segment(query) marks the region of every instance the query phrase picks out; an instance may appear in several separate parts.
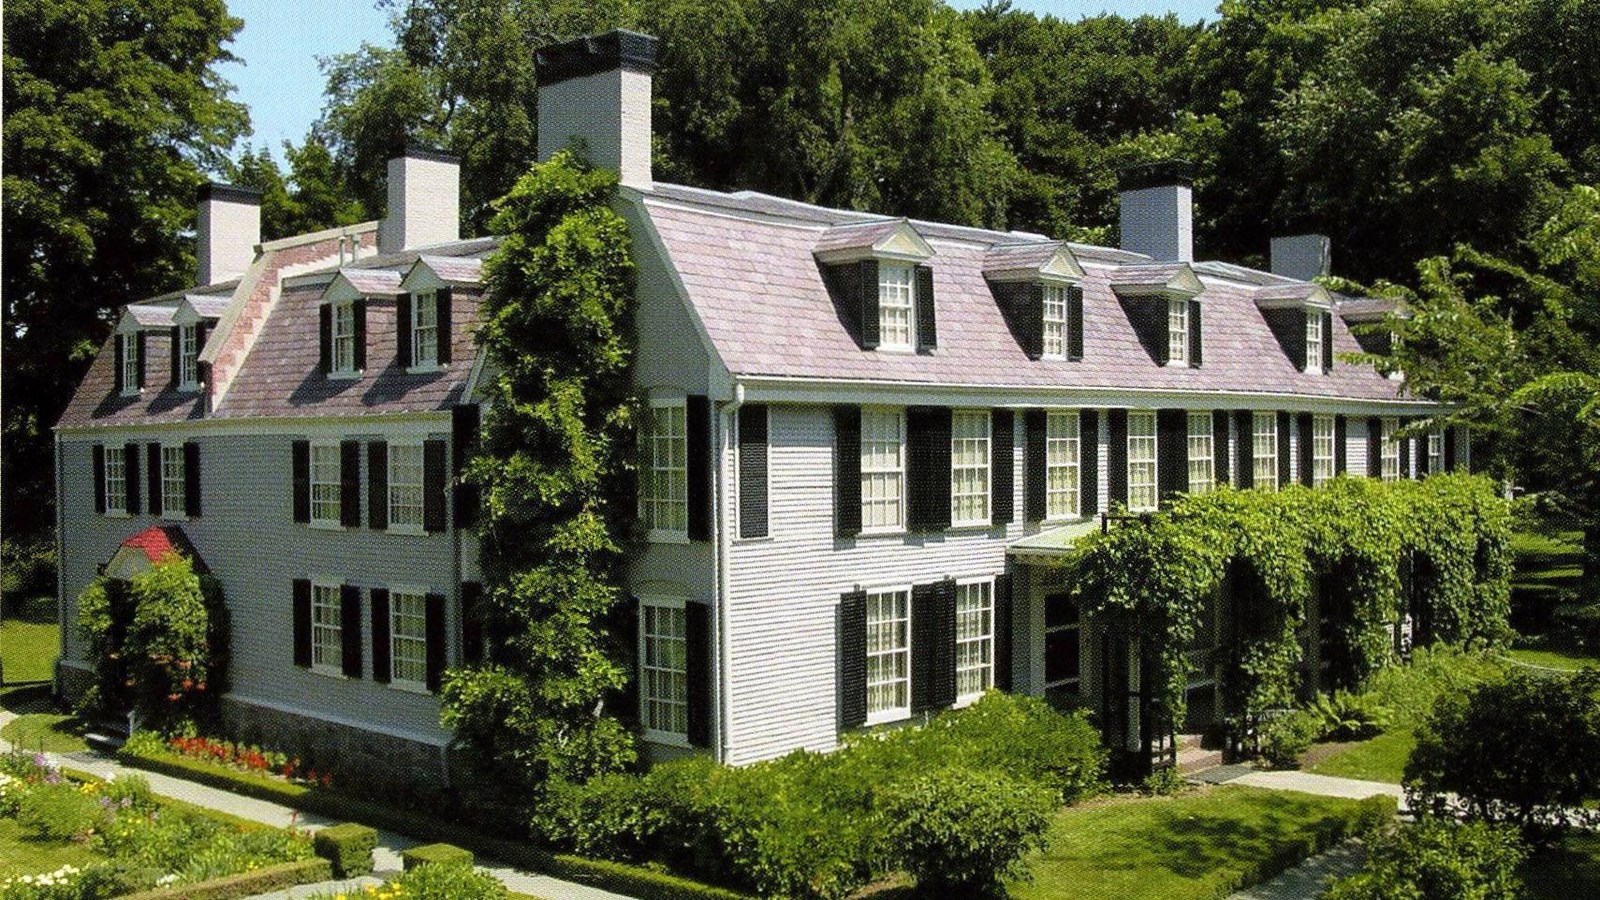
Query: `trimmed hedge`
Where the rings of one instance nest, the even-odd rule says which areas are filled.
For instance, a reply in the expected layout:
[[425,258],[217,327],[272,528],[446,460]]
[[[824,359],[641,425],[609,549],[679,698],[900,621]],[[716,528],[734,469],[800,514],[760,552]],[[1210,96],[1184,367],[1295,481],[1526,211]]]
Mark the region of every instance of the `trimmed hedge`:
[[309,859],[269,866],[256,870],[193,884],[178,885],[126,895],[118,900],[234,900],[302,885],[331,880],[333,876],[332,866],[328,860],[318,857]]
[[1348,839],[1373,835],[1393,824],[1398,812],[1398,800],[1386,794],[1364,798],[1352,813],[1319,822],[1311,832],[1285,844],[1274,853],[1258,861],[1229,884],[1221,886],[1210,900],[1224,900],[1235,892],[1266,881],[1316,855],[1326,851]]
[[417,866],[425,864],[456,865],[474,865],[474,856],[471,851],[454,845],[443,843],[432,843],[408,849],[401,853],[403,871],[409,871]]
[[313,835],[313,846],[317,854],[331,861],[337,877],[346,878],[369,874],[374,870],[373,852],[377,843],[377,831],[371,827],[355,823],[341,823],[321,829]]

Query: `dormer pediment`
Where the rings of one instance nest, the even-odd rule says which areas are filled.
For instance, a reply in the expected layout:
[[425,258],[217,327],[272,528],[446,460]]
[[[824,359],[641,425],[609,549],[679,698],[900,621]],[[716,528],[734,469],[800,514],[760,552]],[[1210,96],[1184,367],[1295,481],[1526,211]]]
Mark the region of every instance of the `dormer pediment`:
[[361,269],[347,268],[339,271],[326,288],[321,298],[322,304],[332,304],[372,297],[393,297],[402,292],[400,273],[386,269]]
[[1077,283],[1084,277],[1084,271],[1068,247],[1063,242],[1028,242],[1013,244],[1001,244],[990,248],[985,255],[983,271],[984,277],[991,282],[1047,282],[1065,284]]
[[213,322],[219,319],[230,301],[226,296],[203,295],[191,294],[184,297],[178,304],[173,314],[174,323],[183,326],[191,326],[203,322]]
[[1117,268],[1111,276],[1110,285],[1114,293],[1120,298],[1164,297],[1170,299],[1197,299],[1205,288],[1189,264],[1180,262],[1122,266]]
[[117,333],[131,333],[140,331],[165,330],[173,328],[175,307],[168,305],[140,304],[130,304],[126,306],[116,328]]
[[406,273],[400,284],[400,291],[408,293],[424,293],[446,287],[475,286],[482,284],[483,259],[475,257],[449,257],[421,255]]
[[914,263],[923,263],[934,255],[934,250],[905,218],[834,225],[823,233],[813,251],[817,260],[826,265],[830,265],[875,259]]
[[1334,309],[1344,321],[1352,325],[1381,323],[1392,314],[1402,318],[1410,318],[1412,314],[1399,299],[1379,297],[1339,297]]
[[1326,311],[1331,311],[1333,307],[1333,296],[1324,286],[1310,282],[1295,282],[1283,284],[1262,286],[1255,289],[1255,302],[1261,310],[1282,309],[1300,309]]

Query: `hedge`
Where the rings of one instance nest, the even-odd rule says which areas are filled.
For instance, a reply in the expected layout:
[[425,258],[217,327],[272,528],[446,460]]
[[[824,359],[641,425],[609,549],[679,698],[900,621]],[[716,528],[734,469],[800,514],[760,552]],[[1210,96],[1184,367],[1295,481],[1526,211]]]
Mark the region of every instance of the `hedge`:
[[402,851],[401,856],[404,871],[409,871],[417,866],[425,864],[458,865],[473,866],[474,856],[471,851],[454,845],[443,843],[434,843],[419,846]]
[[1398,801],[1390,795],[1377,795],[1363,799],[1352,811],[1320,822],[1308,833],[1284,844],[1271,855],[1260,860],[1226,885],[1220,885],[1209,900],[1224,900],[1239,890],[1264,882],[1316,855],[1326,851],[1348,839],[1373,835],[1392,823],[1398,813]]
[[193,884],[178,885],[125,895],[118,900],[231,900],[330,880],[333,876],[332,864],[326,859],[315,857],[309,859],[274,865],[251,871]]
[[321,829],[313,835],[313,846],[317,854],[332,861],[336,877],[347,878],[370,874],[374,868],[373,853],[377,843],[377,831],[371,827],[354,823],[343,823]]

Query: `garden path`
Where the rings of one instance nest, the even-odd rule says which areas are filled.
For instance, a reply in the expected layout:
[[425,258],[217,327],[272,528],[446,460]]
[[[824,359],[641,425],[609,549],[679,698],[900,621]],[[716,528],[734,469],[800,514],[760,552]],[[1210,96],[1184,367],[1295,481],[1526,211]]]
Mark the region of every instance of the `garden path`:
[[1266,882],[1234,893],[1226,900],[1314,900],[1324,894],[1334,880],[1354,874],[1361,868],[1366,856],[1365,846],[1358,840],[1352,839],[1309,859]]

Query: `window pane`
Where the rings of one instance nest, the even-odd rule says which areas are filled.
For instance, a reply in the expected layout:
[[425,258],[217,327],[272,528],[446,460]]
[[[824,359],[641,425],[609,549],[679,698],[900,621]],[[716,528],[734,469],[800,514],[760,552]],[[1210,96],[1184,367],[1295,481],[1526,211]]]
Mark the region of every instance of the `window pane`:
[[196,326],[192,325],[179,326],[179,353],[180,365],[179,380],[181,385],[192,385],[197,383],[197,357],[198,351]]
[[393,680],[424,687],[427,681],[426,606],[425,595],[397,591],[391,594],[391,660]]
[[340,587],[335,585],[313,585],[312,660],[314,666],[323,666],[337,669],[342,666],[341,597]]
[[1252,441],[1254,486],[1264,490],[1276,490],[1279,477],[1278,469],[1277,418],[1274,412],[1255,412],[1252,417],[1253,429]]
[[951,473],[952,523],[956,525],[969,524],[987,524],[990,518],[989,505],[990,471],[990,414],[986,411],[956,411],[952,418],[952,468]]
[[419,444],[391,444],[389,446],[388,495],[390,527],[421,527],[423,522],[423,447]]
[[106,447],[104,451],[105,469],[104,475],[105,479],[106,507],[108,512],[126,512],[126,484],[125,451],[123,447]]
[[140,373],[138,355],[138,333],[126,333],[122,335],[123,349],[123,393],[137,393]]
[[913,318],[913,289],[914,275],[912,267],[879,263],[879,276],[880,347],[895,349],[911,349],[913,345],[914,329]]
[[867,599],[867,633],[868,641],[867,678],[869,715],[903,713],[909,709],[909,591],[872,592]]
[[432,292],[417,295],[413,303],[412,343],[414,364],[418,366],[431,366],[437,362],[437,311],[437,294]]
[[1189,325],[1188,318],[1188,303],[1184,300],[1169,300],[1169,320],[1168,357],[1171,362],[1187,362],[1188,338]]
[[903,460],[903,418],[900,410],[864,409],[862,413],[862,523],[864,529],[898,530],[902,524]]
[[1080,453],[1081,447],[1079,415],[1077,411],[1050,412],[1047,417],[1046,450],[1046,474],[1047,518],[1076,518],[1080,513]]
[[957,645],[957,695],[964,698],[980,694],[993,685],[993,621],[992,582],[958,585],[956,613]]
[[161,482],[163,510],[169,518],[183,515],[186,507],[185,500],[185,480],[183,447],[163,445],[161,451]]
[[352,303],[342,303],[334,306],[332,320],[333,367],[336,372],[354,372],[354,308]]
[[1335,455],[1336,451],[1335,422],[1333,416],[1314,416],[1313,421],[1312,449],[1313,453],[1313,486],[1320,486],[1333,478],[1335,474]]
[[1142,511],[1155,509],[1157,505],[1156,442],[1156,417],[1153,411],[1136,410],[1128,412],[1128,505],[1130,510]]
[[335,444],[312,445],[311,452],[311,479],[312,521],[322,523],[339,524],[341,508],[340,447]]
[[1209,412],[1190,412],[1187,419],[1188,429],[1187,438],[1188,490],[1189,494],[1203,494],[1215,489],[1215,479],[1212,417]]
[[1401,476],[1399,461],[1399,445],[1395,435],[1398,428],[1398,420],[1390,418],[1381,420],[1380,445],[1380,455],[1381,475],[1382,481],[1397,481]]
[[653,407],[648,432],[644,442],[647,466],[641,486],[641,512],[647,526],[656,531],[685,532],[687,525],[687,465],[686,410],[684,405],[672,404]]
[[641,606],[642,623],[641,694],[642,716],[647,730],[673,734],[687,734],[686,615],[683,608],[646,604]]
[[1306,371],[1321,370],[1323,354],[1322,345],[1323,336],[1322,331],[1322,317],[1320,311],[1306,310]]
[[1056,285],[1046,285],[1043,289],[1043,355],[1050,358],[1065,358],[1067,337],[1067,288]]

